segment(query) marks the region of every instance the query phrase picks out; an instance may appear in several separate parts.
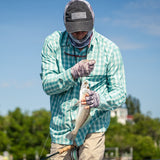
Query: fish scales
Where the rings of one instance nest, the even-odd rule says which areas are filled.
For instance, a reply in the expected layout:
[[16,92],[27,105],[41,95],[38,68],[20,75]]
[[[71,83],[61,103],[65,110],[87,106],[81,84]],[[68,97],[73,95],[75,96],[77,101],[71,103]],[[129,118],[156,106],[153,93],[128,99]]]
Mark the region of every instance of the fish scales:
[[79,104],[79,108],[78,113],[75,124],[75,127],[72,132],[70,132],[67,136],[68,139],[73,140],[75,139],[79,129],[82,127],[83,127],[83,126],[89,117],[90,113],[90,108],[86,108],[88,109],[84,108],[88,105],[83,105],[81,104],[81,100],[85,98],[85,96],[89,91],[89,85],[87,81],[84,81],[81,86],[80,93]]

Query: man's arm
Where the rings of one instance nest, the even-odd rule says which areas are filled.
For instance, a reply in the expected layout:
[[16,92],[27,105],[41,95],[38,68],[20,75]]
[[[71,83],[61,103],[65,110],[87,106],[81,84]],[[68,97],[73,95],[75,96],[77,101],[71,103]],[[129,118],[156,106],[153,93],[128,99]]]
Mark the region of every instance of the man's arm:
[[117,48],[115,49],[114,49],[112,54],[109,58],[109,61],[107,69],[107,82],[106,86],[107,86],[105,90],[103,91],[98,91],[100,98],[100,108],[107,110],[112,110],[116,108],[121,106],[124,102],[125,104],[126,96],[126,88],[125,75],[123,61],[121,55],[121,54],[118,48]]
[[71,69],[69,69],[61,73],[59,71],[59,67],[57,63],[56,54],[56,53],[53,46],[52,47],[48,40],[45,40],[44,46],[43,47],[41,56],[42,62],[41,68],[42,72],[41,75],[42,81],[42,85],[45,92],[49,95],[58,94],[68,90],[75,84],[75,82],[72,77],[71,73]]

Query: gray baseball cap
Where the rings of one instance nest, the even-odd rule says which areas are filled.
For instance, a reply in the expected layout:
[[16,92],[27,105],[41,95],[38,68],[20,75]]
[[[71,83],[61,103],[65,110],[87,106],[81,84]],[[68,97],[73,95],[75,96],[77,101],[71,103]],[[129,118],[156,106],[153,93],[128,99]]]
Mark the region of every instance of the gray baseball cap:
[[64,22],[67,32],[70,33],[81,31],[91,31],[93,29],[94,23],[94,13],[89,2],[88,2],[84,0],[72,0],[70,1],[69,1],[65,8],[64,15]]

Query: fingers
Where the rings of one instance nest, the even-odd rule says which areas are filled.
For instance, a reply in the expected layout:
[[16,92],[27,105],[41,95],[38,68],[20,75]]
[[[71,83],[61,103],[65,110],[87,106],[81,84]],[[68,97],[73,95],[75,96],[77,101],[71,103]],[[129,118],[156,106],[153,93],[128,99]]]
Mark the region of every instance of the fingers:
[[84,98],[81,100],[81,104],[83,105],[87,105],[92,106],[94,102],[93,98],[92,94],[93,96],[93,92],[91,90],[90,93],[85,94]]
[[91,66],[92,66],[97,62],[94,60],[89,60],[88,64]]
[[91,107],[89,106],[85,106],[85,109],[89,109]]
[[86,100],[81,100],[81,104],[84,105],[86,105],[86,103],[87,105]]
[[84,77],[89,76],[89,74],[93,71],[95,62],[97,61],[94,60],[82,60],[76,64],[71,68],[71,72],[73,79],[78,79],[80,77]]
[[87,96],[88,98],[89,94],[87,92],[82,99],[81,102],[82,105],[86,105],[87,104],[86,99]]
[[85,65],[83,66],[87,66],[91,69],[94,68],[94,64],[97,62],[94,60],[82,60],[80,64]]
[[90,102],[93,101],[93,97],[92,96],[89,96],[87,97],[86,98],[87,105],[88,104],[92,103]]
[[79,77],[82,77],[89,76],[89,74],[93,71],[95,62],[97,61],[94,60],[81,60],[77,65],[77,70]]
[[94,69],[94,65],[96,61],[94,60],[90,60],[88,63],[88,68],[92,71]]
[[[89,93],[85,95],[81,103],[83,105],[87,105],[90,107],[88,108],[93,108],[98,107],[100,102],[99,98],[99,94],[94,91],[89,91]],[[87,108],[89,107],[84,107]]]
[[89,66],[89,69],[92,70],[94,69],[94,66]]

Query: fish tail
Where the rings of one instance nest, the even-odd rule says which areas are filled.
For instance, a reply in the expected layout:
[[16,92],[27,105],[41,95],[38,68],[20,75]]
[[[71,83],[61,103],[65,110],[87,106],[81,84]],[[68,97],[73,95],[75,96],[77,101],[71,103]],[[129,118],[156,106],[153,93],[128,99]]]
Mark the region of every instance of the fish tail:
[[67,138],[73,141],[75,139],[77,134],[76,131],[73,130],[73,131],[69,133],[66,137]]

